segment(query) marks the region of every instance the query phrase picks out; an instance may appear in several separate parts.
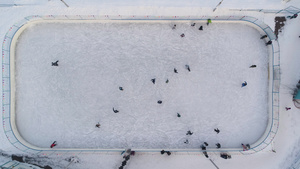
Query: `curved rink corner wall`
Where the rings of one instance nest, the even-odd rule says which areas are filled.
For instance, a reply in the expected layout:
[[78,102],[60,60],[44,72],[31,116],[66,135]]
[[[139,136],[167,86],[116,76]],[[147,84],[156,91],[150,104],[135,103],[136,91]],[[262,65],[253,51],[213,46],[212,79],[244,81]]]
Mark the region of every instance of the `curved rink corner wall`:
[[[268,108],[268,124],[262,137],[255,143],[251,145],[251,149],[245,151],[241,148],[206,149],[206,151],[210,153],[229,152],[233,154],[246,155],[258,152],[266,148],[273,140],[278,130],[279,122],[279,99],[280,77],[280,51],[279,44],[273,31],[269,26],[255,18],[247,16],[184,16],[180,17],[176,16],[113,16],[104,15],[106,16],[87,15],[87,16],[76,15],[69,16],[65,15],[61,16],[48,15],[46,16],[30,16],[26,17],[21,21],[13,25],[6,34],[2,46],[2,82],[3,86],[2,93],[2,113],[3,127],[7,138],[11,144],[22,151],[33,154],[48,155],[55,154],[59,155],[67,153],[77,154],[82,153],[119,153],[125,150],[123,149],[58,149],[42,148],[34,146],[25,141],[20,135],[17,129],[15,121],[15,93],[14,64],[10,64],[15,62],[14,58],[15,54],[15,48],[17,40],[20,35],[31,23],[36,22],[94,22],[117,21],[133,21],[137,22],[150,20],[159,21],[168,21],[172,20],[177,21],[186,21],[190,20],[197,21],[205,21],[210,18],[213,22],[233,22],[246,24],[258,30],[261,34],[265,34],[268,36],[268,40],[272,40],[274,42],[268,47],[269,59],[269,71]],[[171,151],[178,154],[187,152],[190,153],[199,153],[203,151],[199,149],[172,149]],[[136,149],[137,152],[148,152],[157,153],[161,150],[155,149]]]

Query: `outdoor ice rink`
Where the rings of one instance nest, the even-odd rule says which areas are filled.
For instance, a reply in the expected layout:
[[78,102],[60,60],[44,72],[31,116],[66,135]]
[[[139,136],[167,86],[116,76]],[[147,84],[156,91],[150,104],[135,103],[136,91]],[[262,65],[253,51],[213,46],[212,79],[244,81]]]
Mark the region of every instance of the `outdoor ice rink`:
[[[265,132],[268,121],[268,62],[269,58],[265,41],[260,39],[261,35],[255,28],[239,23],[220,23],[214,22],[207,26],[205,21],[195,21],[196,27],[191,26],[192,21],[108,21],[95,23],[37,23],[30,26],[20,35],[16,48],[15,62],[16,98],[16,124],[19,132],[24,139],[33,145],[47,149],[54,140],[58,142],[57,148],[112,148],[161,149],[197,149],[205,141],[209,143],[209,147],[214,148],[216,143],[220,143],[223,148],[234,148],[241,147],[241,143],[251,144],[257,141]],[[59,67],[51,66],[51,62],[58,60]],[[245,81],[249,84],[241,89],[241,83]],[[186,135],[188,130],[194,133],[190,136]],[[100,128],[94,127],[97,122],[101,124]],[[215,128],[220,129],[220,133],[213,132]],[[190,65],[190,73],[184,66]],[[162,100],[162,104],[157,104],[157,100]],[[118,113],[113,112],[113,108],[118,109]],[[150,81],[156,78],[155,85]],[[203,31],[199,30],[199,26],[203,26]],[[248,68],[254,64],[258,67]],[[176,23],[176,29],[171,28]],[[186,37],[180,37],[183,32]],[[179,73],[174,73],[175,67]],[[188,139],[189,144],[183,143]],[[123,92],[118,88],[123,87]],[[177,117],[178,112],[182,117]]]

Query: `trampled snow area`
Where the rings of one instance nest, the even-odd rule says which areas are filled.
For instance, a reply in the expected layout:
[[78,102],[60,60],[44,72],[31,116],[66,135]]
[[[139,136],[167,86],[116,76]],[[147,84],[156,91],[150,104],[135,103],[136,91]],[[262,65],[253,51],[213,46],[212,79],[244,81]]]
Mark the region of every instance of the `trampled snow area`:
[[[193,28],[190,21],[176,22],[135,22],[125,21],[123,22],[86,23],[41,23],[32,25],[22,33],[18,41],[16,51],[16,123],[21,136],[31,144],[41,147],[48,147],[55,139],[58,143],[58,148],[180,148],[198,148],[205,141],[213,148],[217,142],[227,148],[240,147],[241,142],[252,144],[260,138],[266,129],[268,112],[268,57],[267,48],[258,31],[250,26],[239,23],[213,23],[207,27],[205,22],[199,22]],[[59,67],[51,66],[51,62],[58,60]],[[241,88],[241,82],[248,81],[248,86]],[[192,136],[185,135],[189,129],[193,132]],[[101,123],[101,129],[95,128],[97,122]],[[214,128],[218,128],[222,131],[217,135]],[[190,73],[184,66],[190,65]],[[254,63],[258,68],[249,68]],[[113,107],[120,112],[113,113]],[[185,144],[186,139],[190,140],[189,144]],[[203,26],[203,31],[199,30],[199,26]],[[162,104],[158,104],[157,100],[162,100]],[[155,78],[155,85],[150,81]],[[171,28],[176,23],[176,29]],[[180,37],[183,32],[186,37]],[[179,73],[174,73],[175,67]],[[119,90],[120,85],[124,90]],[[178,112],[182,117],[177,117]]]

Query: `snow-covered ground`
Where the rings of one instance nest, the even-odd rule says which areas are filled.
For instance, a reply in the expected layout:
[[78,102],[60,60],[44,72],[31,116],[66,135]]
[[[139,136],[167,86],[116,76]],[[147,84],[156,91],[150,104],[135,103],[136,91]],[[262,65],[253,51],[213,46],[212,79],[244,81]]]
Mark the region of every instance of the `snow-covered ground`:
[[[274,28],[274,14],[266,14],[254,12],[237,12],[229,11],[228,8],[241,8],[246,7],[250,8],[281,9],[292,4],[299,8],[300,0],[291,0],[288,4],[281,1],[268,0],[264,1],[236,1],[232,0],[224,1],[216,13],[212,13],[212,10],[218,2],[204,1],[177,1],[151,2],[145,1],[137,3],[136,1],[117,2],[113,3],[106,1],[98,2],[91,0],[89,2],[85,1],[66,2],[71,6],[67,9],[62,2],[53,0],[49,1],[26,0],[12,1],[5,0],[5,3],[9,4],[13,3],[20,4],[24,6],[4,7],[0,7],[1,20],[0,25],[0,35],[3,38],[9,27],[26,16],[37,14],[43,15],[52,14],[71,14],[75,15],[79,14],[110,15],[206,15],[233,15],[233,14],[254,16],[265,22]],[[231,160],[220,159],[218,155],[210,155],[210,158],[221,168],[247,168],[251,169],[256,168],[274,169],[289,168],[297,159],[300,149],[300,135],[299,137],[300,126],[299,122],[300,116],[300,112],[293,106],[291,93],[300,77],[300,72],[299,68],[300,62],[299,56],[300,54],[299,47],[300,41],[299,37],[300,17],[292,20],[288,20],[283,31],[279,36],[279,41],[281,48],[281,80],[280,103],[280,123],[279,130],[272,145],[267,149],[263,151],[249,156],[233,155]],[[127,168],[140,168],[144,169],[163,168],[167,169],[172,168],[178,169],[185,168],[199,168],[199,166],[206,168],[215,168],[210,161],[200,154],[177,154],[170,156],[161,156],[158,154],[137,153],[131,160]],[[115,154],[79,154],[81,161],[79,164],[72,164],[71,168],[117,168],[120,164],[122,160],[122,156]],[[8,142],[1,126],[0,143],[0,149],[8,153],[21,153]],[[65,154],[64,156],[52,157],[43,163],[52,164],[57,168],[64,168],[67,164],[63,158],[72,155]],[[0,156],[0,163],[7,162],[7,157]],[[284,106],[292,107],[291,111],[285,111]],[[276,150],[276,153],[270,151],[272,148]]]
[[[252,144],[260,138],[266,129],[268,113],[268,55],[265,40],[260,39],[260,34],[256,29],[241,23],[237,24],[213,23],[207,26],[205,21],[197,21],[195,26],[191,26],[191,21],[181,22],[168,21],[132,22],[84,23],[41,23],[32,25],[22,33],[18,41],[16,51],[16,117],[18,130],[23,138],[34,145],[47,148],[56,139],[59,148],[150,148],[162,149],[167,148],[192,148],[197,149],[205,141],[209,143],[209,147],[215,147],[215,143],[220,143],[223,148],[239,148],[242,142]],[[51,67],[51,61],[59,60],[59,67]],[[243,81],[247,81],[248,86],[241,88]],[[190,136],[185,135],[189,129],[194,133]],[[97,122],[101,123],[101,129],[95,128]],[[218,134],[214,131],[217,127],[222,131]],[[113,107],[121,112],[114,114]],[[255,63],[258,68],[248,68]],[[191,71],[186,70],[185,65],[189,65]],[[150,81],[155,77],[155,85]],[[199,26],[203,26],[203,31],[199,30]],[[119,86],[123,86],[123,91],[119,90]],[[162,104],[158,104],[157,100],[162,100]],[[176,23],[176,29],[171,28]],[[186,37],[180,37],[183,32]],[[179,73],[174,73],[175,67]],[[186,139],[190,142],[185,145]],[[178,112],[182,117],[177,117]]]

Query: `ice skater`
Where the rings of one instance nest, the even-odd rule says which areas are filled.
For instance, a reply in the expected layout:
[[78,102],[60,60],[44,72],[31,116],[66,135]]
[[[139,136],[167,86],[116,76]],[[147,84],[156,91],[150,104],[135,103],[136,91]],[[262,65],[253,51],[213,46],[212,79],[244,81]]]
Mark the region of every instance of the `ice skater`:
[[162,101],[160,100],[157,101],[158,104],[162,104]]
[[123,87],[119,87],[119,90],[123,91]]
[[220,153],[220,157],[226,159],[231,159],[231,155],[230,155],[226,153]]
[[165,150],[162,150],[161,153],[162,156],[165,152]]
[[218,133],[216,134],[219,134],[220,130],[218,128],[213,130]]
[[130,155],[128,155],[122,158],[125,158],[125,161],[128,161],[130,159]]
[[247,82],[245,80],[244,83],[243,82],[241,87],[243,87],[247,86]]
[[203,30],[203,26],[200,26],[199,29],[200,30],[202,31]]
[[263,39],[267,37],[267,35],[263,35],[263,37],[262,35],[260,39]]
[[206,151],[204,151],[203,154],[204,154],[206,158],[210,158],[209,157]]
[[190,72],[191,71],[189,65],[185,65],[185,68]]
[[57,62],[52,62],[52,66],[58,66],[58,64],[59,60],[55,61]]
[[290,110],[292,108],[290,107],[285,107],[286,111]]
[[122,164],[123,168],[125,165],[126,167],[127,161],[123,161]]
[[178,113],[177,112],[177,117],[181,118],[180,117],[182,116]]
[[50,148],[52,148],[56,146],[57,145],[55,140],[51,145]]
[[175,67],[174,69],[174,73],[178,73],[177,69]]
[[216,144],[217,148],[217,149],[221,148],[221,144],[219,143]]
[[270,39],[266,44],[266,46],[273,44],[272,43],[272,41]]
[[243,143],[241,144],[243,148],[243,151],[247,151],[248,149]]
[[185,38],[185,34],[183,32],[180,36],[183,38],[184,36]]
[[169,83],[169,80],[167,78],[166,83]]
[[124,169],[124,167],[122,166],[120,166],[119,169]]
[[190,130],[188,131],[187,131],[186,135],[192,135],[194,133],[190,131]]
[[99,122],[95,125],[95,127],[100,128],[100,126],[101,126]]
[[170,151],[166,151],[166,152],[169,157],[171,154],[171,152]]
[[193,28],[196,24],[197,23],[192,23],[191,25]]
[[185,144],[189,144],[189,140],[187,138],[186,141],[184,141]]
[[208,143],[206,142],[203,143],[205,144],[203,145],[208,146]]
[[206,150],[206,146],[202,145],[200,147],[202,150]]
[[252,65],[248,68],[256,68],[258,66],[254,65]]
[[113,108],[113,112],[116,113],[120,112],[119,111]]
[[207,19],[207,26],[211,23],[211,19]]
[[176,29],[176,24],[174,24],[172,28],[173,30]]
[[295,14],[291,16],[287,16],[287,18],[292,19],[297,18],[298,14]]
[[154,78],[150,80],[153,82],[151,83],[155,84],[155,78]]

